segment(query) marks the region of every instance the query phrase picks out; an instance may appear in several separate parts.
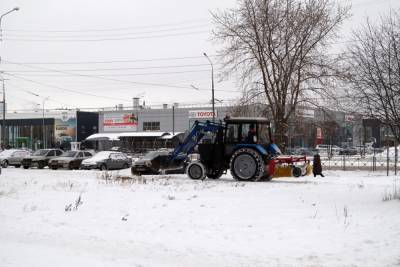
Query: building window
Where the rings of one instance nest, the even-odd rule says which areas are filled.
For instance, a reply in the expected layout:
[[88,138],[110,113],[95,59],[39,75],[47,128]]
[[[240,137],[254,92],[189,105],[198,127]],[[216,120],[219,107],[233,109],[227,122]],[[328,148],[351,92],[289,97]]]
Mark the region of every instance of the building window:
[[160,122],[143,122],[143,131],[160,131]]

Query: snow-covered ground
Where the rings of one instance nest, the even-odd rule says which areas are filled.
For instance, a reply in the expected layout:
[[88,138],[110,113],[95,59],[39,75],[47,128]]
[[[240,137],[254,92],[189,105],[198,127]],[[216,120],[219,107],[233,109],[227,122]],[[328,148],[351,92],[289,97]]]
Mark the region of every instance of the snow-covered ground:
[[[382,201],[384,194],[393,190],[395,183],[400,189],[400,178],[388,177],[381,173],[327,171],[325,179],[312,177],[276,179],[271,182],[239,183],[226,176],[219,180],[192,181],[182,175],[144,177],[140,179],[104,179],[102,173],[95,171],[30,170],[7,168],[0,177],[0,266],[216,266],[400,266],[400,200]],[[118,174],[129,176],[129,169]]]

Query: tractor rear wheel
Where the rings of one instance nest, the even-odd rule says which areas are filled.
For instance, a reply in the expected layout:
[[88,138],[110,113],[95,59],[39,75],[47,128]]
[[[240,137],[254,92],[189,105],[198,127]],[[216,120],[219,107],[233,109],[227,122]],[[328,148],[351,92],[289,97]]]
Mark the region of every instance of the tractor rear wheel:
[[249,148],[242,148],[234,152],[231,158],[230,163],[230,167],[231,173],[234,179],[241,181],[257,181],[263,178],[265,170],[264,162],[261,156],[258,152],[253,149]]
[[198,162],[193,162],[189,164],[187,168],[187,173],[189,177],[190,178],[195,180],[204,179],[206,175],[206,171],[204,166],[202,163]]

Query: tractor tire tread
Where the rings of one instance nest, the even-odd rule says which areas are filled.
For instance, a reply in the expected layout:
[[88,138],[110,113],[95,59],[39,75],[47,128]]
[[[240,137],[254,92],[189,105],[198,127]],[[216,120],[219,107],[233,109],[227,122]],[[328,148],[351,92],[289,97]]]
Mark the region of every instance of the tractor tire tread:
[[[258,152],[251,148],[242,148],[237,150],[236,150],[231,157],[229,166],[230,166],[231,173],[234,179],[240,181],[258,181],[262,179],[264,177],[265,173],[265,165],[264,161],[262,157]],[[238,176],[235,172],[234,167],[234,163],[237,157],[242,154],[249,154],[255,161],[257,165],[257,169],[255,175],[252,177],[248,179],[244,179]]]

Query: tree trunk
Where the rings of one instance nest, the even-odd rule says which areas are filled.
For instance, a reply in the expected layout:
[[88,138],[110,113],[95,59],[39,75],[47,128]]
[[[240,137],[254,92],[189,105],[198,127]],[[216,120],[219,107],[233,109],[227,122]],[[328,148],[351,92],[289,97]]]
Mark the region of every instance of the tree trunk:
[[275,125],[274,126],[275,130],[274,134],[274,138],[273,140],[275,144],[277,144],[280,149],[284,152],[288,144],[288,135],[287,137],[288,125],[287,120],[286,120],[282,118],[278,119],[275,119],[274,121]]

